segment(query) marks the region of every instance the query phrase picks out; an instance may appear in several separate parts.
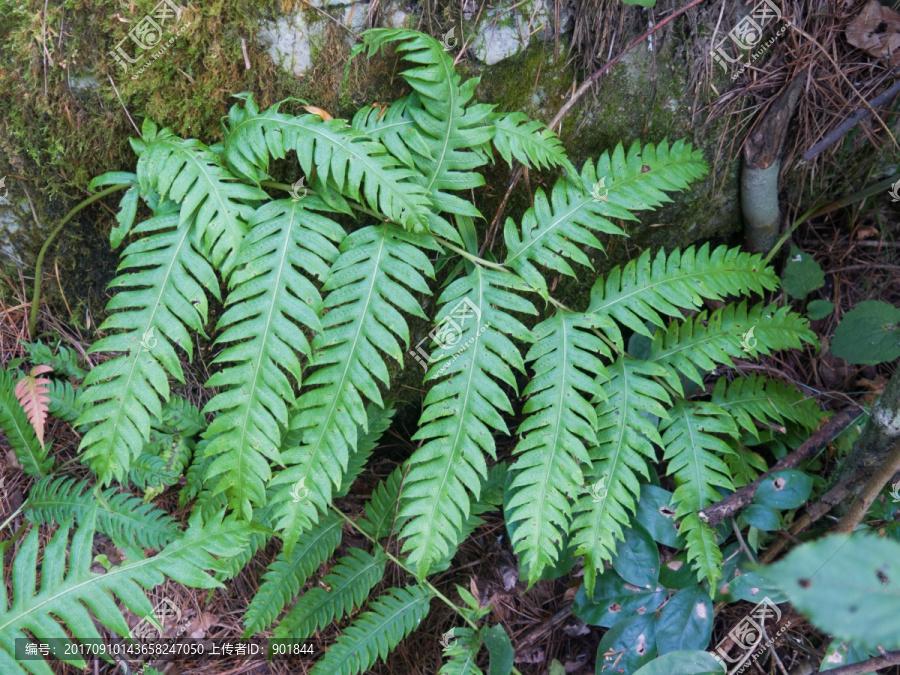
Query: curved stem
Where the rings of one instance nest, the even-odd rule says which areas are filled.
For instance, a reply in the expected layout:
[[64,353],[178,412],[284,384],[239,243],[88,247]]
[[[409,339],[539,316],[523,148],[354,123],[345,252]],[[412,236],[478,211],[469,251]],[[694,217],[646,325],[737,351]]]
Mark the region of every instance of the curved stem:
[[431,237],[440,244],[457,253],[467,259],[480,266],[507,272],[510,270],[503,265],[498,263],[493,263],[468,252],[445,239],[432,233]]
[[22,512],[25,503],[24,503],[18,507],[0,526],[0,532],[18,515]]
[[49,247],[64,226],[79,212],[92,203],[114,192],[131,187],[133,184],[120,184],[109,187],[86,199],[73,208],[54,229],[49,235],[42,246],[36,261],[34,287],[28,325],[29,338],[33,340],[34,336],[41,293],[42,267],[44,258]]

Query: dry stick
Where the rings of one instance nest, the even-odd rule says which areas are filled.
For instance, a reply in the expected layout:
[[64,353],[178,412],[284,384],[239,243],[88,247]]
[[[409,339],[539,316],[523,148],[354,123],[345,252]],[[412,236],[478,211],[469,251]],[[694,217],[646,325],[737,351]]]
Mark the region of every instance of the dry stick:
[[861,482],[857,479],[848,479],[839,483],[825,494],[820,500],[808,508],[806,512],[796,519],[786,532],[769,547],[759,559],[760,564],[766,564],[772,561],[799,533],[821,518],[837,505],[846,501],[855,491]]
[[750,504],[758,489],[764,480],[774,472],[795,467],[810,456],[829,443],[854,421],[858,419],[858,415],[846,410],[838,414],[816,432],[805,442],[795,450],[780,460],[768,471],[749,484],[741,488],[722,500],[698,512],[698,517],[714,527]]
[[863,675],[867,673],[875,672],[879,669],[895,665],[900,664],[900,651],[893,651],[891,652],[886,652],[881,656],[864,661],[844,666],[834,669],[828,670],[829,675]]
[[900,469],[900,440],[898,440],[883,464],[879,466],[834,529],[838,533],[849,533],[861,522],[871,505],[884,487]]
[[[559,124],[562,119],[586,91],[605,73],[618,62],[632,49],[676,18],[705,0],[690,0],[692,1],[650,28],[633,41],[620,53],[597,70],[581,84],[566,103],[562,106],[548,126],[551,130]],[[522,166],[518,164],[511,179],[505,194],[488,230],[488,234],[478,254],[482,256],[489,240],[493,246],[493,240],[501,217],[512,192],[522,176]]]
[[869,102],[869,108],[860,108],[855,111],[820,141],[802,155],[801,159],[806,162],[810,161],[839,140],[855,126],[860,122],[866,119],[872,114],[872,110],[888,102],[900,92],[900,78],[892,86]]

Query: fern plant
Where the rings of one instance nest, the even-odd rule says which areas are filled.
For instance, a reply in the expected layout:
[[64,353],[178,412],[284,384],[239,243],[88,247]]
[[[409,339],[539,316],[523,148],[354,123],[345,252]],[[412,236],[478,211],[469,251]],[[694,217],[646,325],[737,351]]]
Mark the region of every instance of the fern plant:
[[[675,487],[671,503],[694,575],[711,593],[722,573],[721,536],[696,513],[766,468],[739,462],[742,434],[759,436],[757,422],[815,427],[822,415],[801,405],[786,387],[765,378],[710,377],[742,359],[816,343],[805,319],[785,309],[746,299],[776,289],[779,279],[760,257],[724,246],[649,252],[595,279],[588,307],[570,308],[552,297],[548,277],[592,274],[590,259],[645,209],[657,208],[708,170],[700,153],[684,142],[620,146],[575,170],[554,133],[519,113],[505,114],[473,100],[478,79],[462,82],[441,42],[411,30],[367,30],[357,51],[373,54],[392,46],[412,66],[401,74],[412,91],[384,110],[366,107],[348,122],[257,107],[250,93],[240,94],[225,123],[223,143],[209,146],[144,121],[135,173],[106,173],[91,184],[127,187],[111,243],[128,242],[94,354],[110,356],[87,374],[82,388],[60,385],[51,404],[84,432],[80,456],[98,479],[99,508],[87,509],[87,485],[47,478],[34,489],[28,512],[34,522],[60,521],[63,502],[74,513],[81,532],[98,524],[124,541],[169,549],[189,541],[153,507],[137,507],[110,483],[136,484],[150,497],[184,477],[180,503],[193,509],[195,528],[225,528],[216,514],[228,509],[230,528],[245,522],[244,549],[223,565],[201,556],[220,580],[232,577],[274,535],[282,546],[244,615],[245,636],[271,629],[279,639],[299,641],[359,610],[313,672],[362,673],[422,622],[434,597],[450,604],[463,620],[442,672],[475,672],[483,643],[499,664],[504,629],[482,624],[487,611],[463,588],[459,607],[430,584],[489,510],[501,510],[527,585],[564,573],[580,557],[588,595],[633,525],[642,485],[666,480]],[[397,367],[425,364],[423,408],[413,440],[422,443],[375,491],[357,521],[343,514],[334,501],[347,493],[389,423],[392,408],[384,398]],[[539,188],[520,222],[506,219],[503,250],[479,256],[478,209],[470,195],[485,179],[475,170],[493,160],[494,153],[537,170],[560,171],[548,193]],[[183,408],[171,393],[206,330],[215,336],[210,396],[201,413]],[[269,193],[289,189],[269,175],[273,161],[292,157],[312,191],[289,198]],[[300,592],[338,547],[345,525],[369,540],[365,547],[353,546],[321,577],[326,586]],[[189,427],[167,452],[160,448],[168,414],[177,408]],[[407,582],[366,601],[391,564],[407,572]],[[414,346],[412,320],[432,317],[431,341]],[[118,633],[123,622],[104,604],[96,618]],[[139,541],[123,511],[152,525]],[[210,296],[224,308],[215,328],[208,326]],[[135,226],[139,198],[153,215]],[[194,571],[174,577],[211,585]],[[356,217],[357,226],[338,225],[337,214]],[[66,535],[57,534],[50,547],[56,556]],[[162,578],[148,562],[147,584]],[[520,410],[524,420],[513,430],[509,421]],[[33,604],[22,598],[14,617]],[[17,554],[30,561],[35,544]]]

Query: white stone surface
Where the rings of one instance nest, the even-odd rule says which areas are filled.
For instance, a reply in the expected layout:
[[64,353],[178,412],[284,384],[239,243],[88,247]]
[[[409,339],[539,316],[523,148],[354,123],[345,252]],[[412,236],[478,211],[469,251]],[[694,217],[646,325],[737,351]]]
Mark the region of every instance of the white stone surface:
[[[279,18],[275,21],[264,22],[260,27],[259,38],[276,64],[298,76],[302,76],[311,68],[314,55],[324,43],[327,33],[329,23],[333,24],[329,18],[311,7]],[[339,0],[328,0],[328,5],[322,10],[357,34],[365,29],[369,6],[368,3]],[[346,33],[347,43],[353,43],[353,35]],[[321,3],[327,0],[317,0]]]
[[545,0],[531,0],[511,11],[509,9],[513,3],[507,2],[486,12],[477,29],[478,33],[470,48],[476,59],[488,65],[492,65],[521,52],[526,49],[531,39],[543,36],[545,29],[550,28],[550,14]]

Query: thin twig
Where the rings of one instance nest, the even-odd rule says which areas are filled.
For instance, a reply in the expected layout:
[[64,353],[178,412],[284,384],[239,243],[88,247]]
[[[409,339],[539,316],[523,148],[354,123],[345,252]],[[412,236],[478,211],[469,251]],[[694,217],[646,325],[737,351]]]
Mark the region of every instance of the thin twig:
[[873,107],[853,85],[829,53],[816,39],[794,24],[789,23],[790,28],[802,35],[819,48],[832,65],[837,73],[851,89],[856,96],[860,99],[867,110],[874,115],[893,143],[895,147],[900,148],[896,140],[888,127],[882,118],[876,114]]
[[890,666],[900,664],[900,651],[885,652],[882,656],[877,657],[860,662],[839,667],[828,671],[829,675],[862,675],[868,673],[875,672],[880,669]]
[[841,123],[821,140],[804,153],[801,158],[804,162],[809,162],[830,146],[839,140],[856,125],[870,116],[875,108],[890,101],[900,92],[900,78],[893,85],[881,94],[872,99],[868,104],[869,108],[858,108]]
[[139,129],[130,115],[124,103],[112,78],[108,74],[108,78],[125,113],[130,122],[140,138],[143,138],[141,133]]
[[833,530],[838,533],[848,533],[855,529],[865,516],[869,508],[881,491],[891,480],[900,469],[900,441],[898,441],[891,452],[878,467],[873,475],[866,483],[859,494]]

